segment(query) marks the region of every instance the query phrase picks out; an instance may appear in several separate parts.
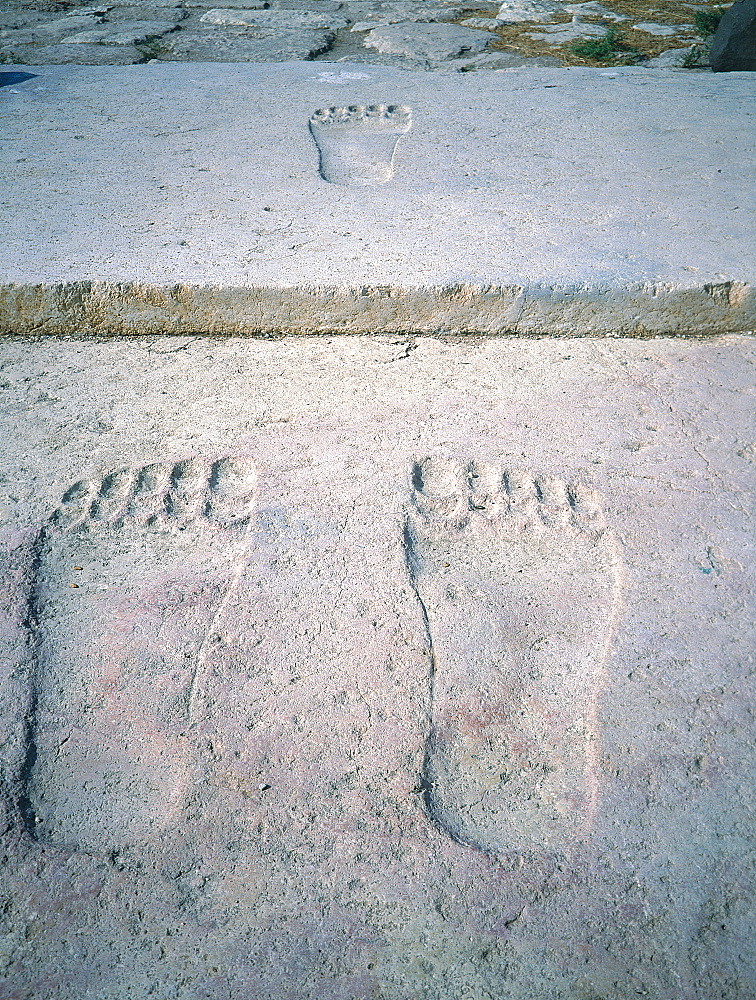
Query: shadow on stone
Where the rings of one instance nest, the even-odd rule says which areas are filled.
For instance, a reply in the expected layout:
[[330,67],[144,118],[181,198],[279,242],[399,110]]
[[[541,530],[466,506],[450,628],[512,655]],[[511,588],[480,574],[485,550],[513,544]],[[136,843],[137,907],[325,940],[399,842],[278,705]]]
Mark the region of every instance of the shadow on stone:
[[37,74],[15,71],[0,71],[0,87],[9,86],[25,82],[38,76]]

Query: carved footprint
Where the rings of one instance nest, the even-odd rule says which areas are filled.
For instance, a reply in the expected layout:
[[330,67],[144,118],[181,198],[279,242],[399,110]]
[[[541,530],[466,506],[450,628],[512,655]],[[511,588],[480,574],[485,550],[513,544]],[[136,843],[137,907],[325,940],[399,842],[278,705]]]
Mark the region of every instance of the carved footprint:
[[30,736],[22,810],[33,836],[48,842],[92,850],[107,850],[156,838],[178,811],[192,772],[196,735],[189,730],[205,716],[206,648],[216,621],[232,598],[246,559],[248,526],[256,497],[256,469],[246,458],[226,457],[212,462],[200,458],[111,471],[99,481],[83,480],[71,487],[35,542],[35,576],[29,605],[36,655]]
[[619,604],[620,557],[613,536],[605,527],[598,497],[587,489],[475,462],[465,467],[431,458],[416,466],[414,473],[415,503],[408,513],[406,541],[411,575],[426,616],[433,661],[431,725],[424,764],[425,802],[430,817],[454,839],[494,853],[510,850],[565,850],[591,827],[598,794],[595,766],[597,692]]
[[372,105],[366,106],[333,107],[316,111],[310,119],[310,129],[320,152],[319,171],[323,179],[331,183],[343,185],[376,185],[386,183],[393,175],[393,158],[398,139],[412,127],[411,108],[399,105]]

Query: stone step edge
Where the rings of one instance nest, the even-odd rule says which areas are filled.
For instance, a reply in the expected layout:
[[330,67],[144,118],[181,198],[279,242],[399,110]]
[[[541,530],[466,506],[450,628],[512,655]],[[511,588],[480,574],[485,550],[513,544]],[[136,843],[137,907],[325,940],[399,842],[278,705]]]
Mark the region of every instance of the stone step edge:
[[162,285],[136,282],[77,281],[62,283],[0,284],[0,335],[66,335],[103,337],[154,334],[258,335],[271,334],[365,334],[369,333],[514,335],[703,336],[756,331],[756,287],[747,282],[732,280],[684,287],[667,282],[640,282],[624,287],[606,285],[532,286],[457,283],[433,287],[402,287],[393,285],[256,287],[185,284]]

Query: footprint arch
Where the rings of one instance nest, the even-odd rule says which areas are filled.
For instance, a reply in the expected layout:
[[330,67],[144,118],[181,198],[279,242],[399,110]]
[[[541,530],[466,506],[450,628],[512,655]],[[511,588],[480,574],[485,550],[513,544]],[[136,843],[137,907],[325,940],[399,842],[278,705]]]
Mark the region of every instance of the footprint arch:
[[620,603],[621,560],[617,543],[605,524],[598,495],[583,487],[483,463],[461,464],[433,458],[416,463],[413,472],[414,497],[407,514],[406,545],[409,571],[426,619],[432,658],[430,724],[423,769],[426,813],[451,838],[488,852],[567,852],[589,833],[597,806],[597,698]]

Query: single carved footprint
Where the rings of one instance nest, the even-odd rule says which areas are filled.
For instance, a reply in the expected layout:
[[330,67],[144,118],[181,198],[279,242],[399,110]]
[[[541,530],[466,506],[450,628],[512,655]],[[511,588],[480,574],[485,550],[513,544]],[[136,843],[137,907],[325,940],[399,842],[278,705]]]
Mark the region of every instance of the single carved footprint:
[[595,769],[597,693],[619,602],[620,560],[617,545],[606,528],[597,497],[586,489],[482,464],[463,466],[428,458],[414,469],[415,504],[408,514],[406,540],[410,573],[426,617],[432,658],[431,722],[424,765],[425,804],[430,817],[454,839],[494,854],[512,850],[563,852],[591,828],[598,793]]
[[386,183],[393,176],[393,159],[398,138],[412,127],[411,108],[398,105],[371,105],[367,106],[333,107],[316,111],[310,119],[310,129],[318,148],[320,156],[319,171],[324,180],[341,185],[374,185]]
[[84,480],[71,487],[36,539],[34,577],[29,618],[35,641],[35,673],[22,811],[36,839],[77,848],[106,850],[155,838],[177,813],[192,772],[196,725],[205,716],[206,646],[212,641],[213,625],[230,601],[244,565],[250,516],[256,495],[256,470],[246,458],[225,457],[212,462],[201,459],[120,469],[98,481]]

